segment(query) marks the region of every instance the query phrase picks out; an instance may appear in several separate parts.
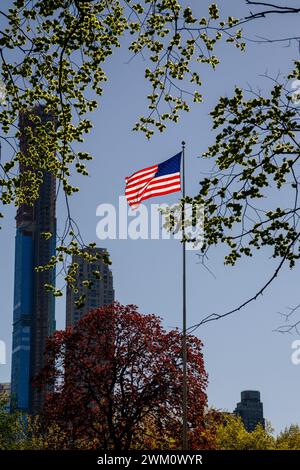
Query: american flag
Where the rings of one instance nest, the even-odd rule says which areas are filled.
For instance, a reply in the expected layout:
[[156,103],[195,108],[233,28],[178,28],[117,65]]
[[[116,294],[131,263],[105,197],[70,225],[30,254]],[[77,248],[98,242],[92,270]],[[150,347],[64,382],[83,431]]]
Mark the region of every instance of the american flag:
[[125,195],[130,206],[135,210],[143,200],[156,196],[160,196],[179,191],[181,190],[180,177],[180,166],[182,153],[181,152],[173,157],[159,164],[138,171],[126,178],[126,184]]

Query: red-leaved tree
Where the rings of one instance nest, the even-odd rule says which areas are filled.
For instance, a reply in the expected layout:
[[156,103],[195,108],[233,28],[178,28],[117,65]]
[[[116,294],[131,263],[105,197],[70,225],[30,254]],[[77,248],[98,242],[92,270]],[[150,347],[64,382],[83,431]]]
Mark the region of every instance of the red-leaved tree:
[[[182,428],[182,370],[181,335],[178,330],[165,331],[158,316],[140,314],[135,306],[115,304],[94,310],[82,318],[74,328],[66,331],[58,331],[47,341],[45,366],[37,380],[38,386],[48,389],[42,415],[43,422],[46,427],[57,426],[66,437],[65,448],[95,448],[123,450],[133,448],[180,448]],[[201,341],[193,336],[188,336],[188,414],[190,447],[194,449],[205,447],[204,433],[205,429],[204,417],[207,400],[206,394],[207,376],[204,367]]]

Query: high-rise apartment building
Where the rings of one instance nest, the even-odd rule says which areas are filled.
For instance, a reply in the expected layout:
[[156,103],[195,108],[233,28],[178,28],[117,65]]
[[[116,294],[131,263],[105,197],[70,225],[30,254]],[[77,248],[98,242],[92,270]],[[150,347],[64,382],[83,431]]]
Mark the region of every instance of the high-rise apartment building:
[[[53,283],[55,278],[54,271],[35,272],[35,267],[46,264],[55,253],[56,241],[56,184],[55,177],[44,170],[38,198],[32,206],[23,204],[18,208],[16,219],[14,300],[13,325],[13,339],[11,385],[12,406],[20,410],[38,413],[43,403],[43,393],[32,386],[32,380],[42,368],[46,338],[55,331],[55,298],[45,290],[43,285]],[[28,144],[25,129],[31,126],[34,134],[34,124],[30,121],[29,113],[22,113],[19,120],[20,136],[20,150],[25,156],[28,151]],[[45,113],[43,106],[37,106],[29,112],[38,115],[43,122],[55,120],[54,115]],[[53,235],[48,239],[43,238],[42,232],[49,232]],[[20,166],[20,172],[25,171],[25,167]]]
[[240,416],[244,424],[245,428],[248,432],[253,432],[258,424],[262,424],[263,428],[265,426],[265,422],[263,414],[263,405],[260,399],[260,392],[247,390],[241,392],[241,402],[238,403],[234,413]]
[[[99,259],[91,263],[89,263],[81,257],[77,255],[73,256],[72,261],[78,263],[79,267],[76,279],[76,287],[77,293],[75,293],[73,289],[69,288],[67,290],[66,324],[67,327],[75,325],[82,316],[91,310],[114,302],[113,278],[112,273],[108,265],[103,262],[101,255],[107,254],[106,249],[100,248],[95,248],[91,249],[92,253],[98,253],[101,257]],[[83,307],[77,309],[75,302],[82,294],[86,295],[85,303]],[[89,279],[94,281],[91,289],[84,289],[82,282]],[[92,272],[97,270],[100,274],[100,279],[93,278]]]

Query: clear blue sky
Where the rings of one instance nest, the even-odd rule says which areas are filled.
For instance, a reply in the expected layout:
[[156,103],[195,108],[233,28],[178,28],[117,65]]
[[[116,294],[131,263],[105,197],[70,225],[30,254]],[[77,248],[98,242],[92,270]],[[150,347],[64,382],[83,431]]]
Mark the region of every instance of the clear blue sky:
[[[235,84],[248,89],[248,84],[264,89],[271,85],[262,75],[267,71],[271,76],[291,70],[293,59],[300,55],[295,44],[288,48],[278,45],[249,45],[243,55],[231,45],[219,46],[218,53],[222,60],[216,72],[202,69],[204,103],[193,107],[191,112],[183,116],[178,126],[171,125],[163,135],[157,135],[149,142],[141,135],[131,132],[135,119],[145,111],[145,96],[149,92],[142,74],[145,64],[140,57],[127,64],[130,54],[124,49],[117,51],[107,69],[109,79],[99,110],[93,115],[94,129],[87,139],[85,148],[97,157],[89,165],[91,177],[79,179],[81,192],[73,197],[71,206],[85,238],[90,241],[96,239],[96,209],[99,203],[117,204],[118,198],[124,192],[124,177],[143,167],[163,161],[180,151],[180,142],[184,139],[187,143],[187,191],[191,196],[197,193],[202,171],[207,171],[207,164],[199,157],[213,141],[209,112],[222,94],[231,94]],[[277,431],[294,422],[300,423],[299,390],[300,386],[300,366],[292,365],[291,358],[293,337],[273,332],[281,320],[277,312],[299,303],[299,267],[291,272],[287,269],[262,297],[243,311],[229,318],[203,326],[195,333],[203,340],[205,362],[209,377],[208,397],[210,405],[220,409],[233,410],[243,389],[257,389],[261,391],[266,418],[270,420]],[[116,297],[121,303],[136,303],[144,314],[152,312],[160,315],[166,328],[181,325],[181,245],[175,241],[122,241],[101,242],[102,246],[107,247],[111,255]],[[188,324],[192,325],[208,313],[221,312],[238,304],[256,291],[269,276],[273,266],[266,252],[251,260],[243,260],[234,268],[224,268],[223,263],[223,248],[211,250],[208,265],[215,275],[215,279],[199,264],[195,252],[188,252]],[[5,210],[4,228],[0,232],[0,316],[0,338],[7,343],[9,360],[6,366],[0,366],[0,382],[10,380],[10,358],[13,304],[15,209],[11,207]],[[298,31],[298,17],[285,15],[269,20],[259,20],[246,28],[248,36],[282,37],[285,31]],[[224,15],[242,16],[248,11],[243,0],[217,1]],[[183,3],[191,6],[200,17],[206,14],[208,1],[191,0]],[[63,328],[65,321],[65,298],[57,302],[56,315],[58,328]],[[178,196],[174,194],[155,202],[175,202]],[[63,222],[63,206],[58,206],[59,227]]]

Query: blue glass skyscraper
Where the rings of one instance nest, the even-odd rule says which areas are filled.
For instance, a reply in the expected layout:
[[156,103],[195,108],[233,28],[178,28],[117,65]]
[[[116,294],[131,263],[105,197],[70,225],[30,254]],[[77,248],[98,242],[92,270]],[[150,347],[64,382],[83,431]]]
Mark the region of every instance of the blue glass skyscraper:
[[[54,297],[43,288],[45,284],[53,283],[55,276],[53,271],[36,272],[35,267],[46,264],[55,253],[56,241],[56,210],[55,177],[47,172],[43,172],[43,181],[40,187],[39,196],[32,207],[23,203],[17,210],[16,223],[15,258],[15,278],[13,324],[13,339],[11,389],[12,407],[17,409],[35,414],[39,412],[43,402],[43,393],[32,385],[32,380],[42,368],[46,338],[55,331],[55,308]],[[29,113],[22,113],[19,121],[20,133],[20,150],[26,155],[28,145],[24,129],[29,126],[34,129],[34,125],[29,119]],[[44,121],[54,120],[53,115],[45,113],[42,106],[38,106],[32,111]],[[53,235],[48,240],[42,237],[42,232],[49,232]],[[25,170],[20,166],[20,172]]]

